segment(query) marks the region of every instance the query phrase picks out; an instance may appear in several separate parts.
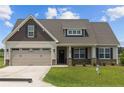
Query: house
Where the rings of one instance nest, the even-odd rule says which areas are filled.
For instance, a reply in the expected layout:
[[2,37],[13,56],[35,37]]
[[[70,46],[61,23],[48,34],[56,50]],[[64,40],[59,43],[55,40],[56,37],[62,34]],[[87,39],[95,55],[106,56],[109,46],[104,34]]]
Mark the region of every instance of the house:
[[100,64],[104,63],[109,64],[114,63],[118,64],[118,47],[119,43],[114,34],[111,28],[107,22],[89,22],[89,20],[85,19],[37,19],[33,16],[29,16],[25,19],[18,19],[13,29],[9,35],[3,40],[3,42],[5,46],[4,60],[5,64],[12,65],[12,66],[29,65],[45,65],[66,64],[71,65],[74,63],[79,64],[83,63],[90,64],[95,64],[99,63]]

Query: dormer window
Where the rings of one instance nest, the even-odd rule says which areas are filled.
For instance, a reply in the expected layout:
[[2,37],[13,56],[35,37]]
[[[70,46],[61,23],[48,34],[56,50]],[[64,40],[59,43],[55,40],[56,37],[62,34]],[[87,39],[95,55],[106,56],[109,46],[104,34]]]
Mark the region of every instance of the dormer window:
[[63,35],[70,37],[88,37],[88,34],[86,29],[65,29],[64,32],[65,34]]
[[71,36],[75,35],[73,36],[81,36],[82,34],[82,30],[80,29],[68,29],[67,31],[67,35]]
[[34,25],[28,25],[28,37],[30,38],[34,38]]

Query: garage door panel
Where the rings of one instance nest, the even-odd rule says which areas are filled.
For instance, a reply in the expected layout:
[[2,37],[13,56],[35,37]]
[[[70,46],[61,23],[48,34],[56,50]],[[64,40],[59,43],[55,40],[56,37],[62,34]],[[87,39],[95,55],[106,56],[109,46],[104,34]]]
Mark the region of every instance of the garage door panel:
[[51,54],[50,50],[37,51],[33,51],[25,50],[24,51],[22,50],[20,51],[12,51],[12,65],[51,65]]
[[[33,56],[20,56],[22,57],[16,56],[12,58],[20,60],[19,59],[23,60],[22,59],[29,60],[33,60],[36,59],[35,60],[39,59],[37,60],[42,59],[51,59],[49,57],[45,56],[41,56],[37,55],[39,56],[35,55]],[[35,56],[36,56],[37,57],[35,57]]]

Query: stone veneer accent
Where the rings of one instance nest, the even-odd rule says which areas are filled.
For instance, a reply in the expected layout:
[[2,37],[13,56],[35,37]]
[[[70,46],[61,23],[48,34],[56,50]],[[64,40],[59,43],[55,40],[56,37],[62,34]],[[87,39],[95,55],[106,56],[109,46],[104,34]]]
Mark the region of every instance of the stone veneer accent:
[[56,65],[57,63],[56,59],[52,59],[52,65]]
[[80,65],[87,64],[91,64],[91,60],[89,59],[72,59],[72,63],[75,64],[80,64],[78,65],[82,64]]
[[118,64],[115,62],[118,60],[114,59],[98,59],[97,62],[98,63],[102,65],[104,63],[108,65],[114,64]]
[[97,59],[96,58],[92,58],[91,61],[92,66],[93,65],[97,63]]
[[7,66],[11,65],[9,59],[6,59],[5,64]]
[[83,65],[83,63],[94,65],[94,64],[97,65],[95,64],[103,65],[105,63],[107,65],[117,64],[116,63],[116,59],[95,59],[97,58],[89,59],[73,59],[69,58],[68,61],[67,61],[69,66],[72,66],[72,64],[79,65]]
[[70,66],[72,66],[72,58],[68,58],[67,60],[67,64]]

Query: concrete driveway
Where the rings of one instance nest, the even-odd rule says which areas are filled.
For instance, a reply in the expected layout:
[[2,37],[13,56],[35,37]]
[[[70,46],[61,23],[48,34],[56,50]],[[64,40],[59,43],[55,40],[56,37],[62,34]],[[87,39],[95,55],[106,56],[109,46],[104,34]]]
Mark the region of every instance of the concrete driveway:
[[51,67],[49,66],[7,66],[9,67],[1,68],[0,71],[0,77],[4,78],[3,77],[7,78],[11,77],[9,78],[17,78],[15,77],[20,78],[32,78],[33,82],[31,83],[29,83],[25,81],[21,82],[23,81],[19,82],[21,81],[0,81],[0,87],[50,87],[54,85],[52,85],[42,81],[43,77],[44,77]]

